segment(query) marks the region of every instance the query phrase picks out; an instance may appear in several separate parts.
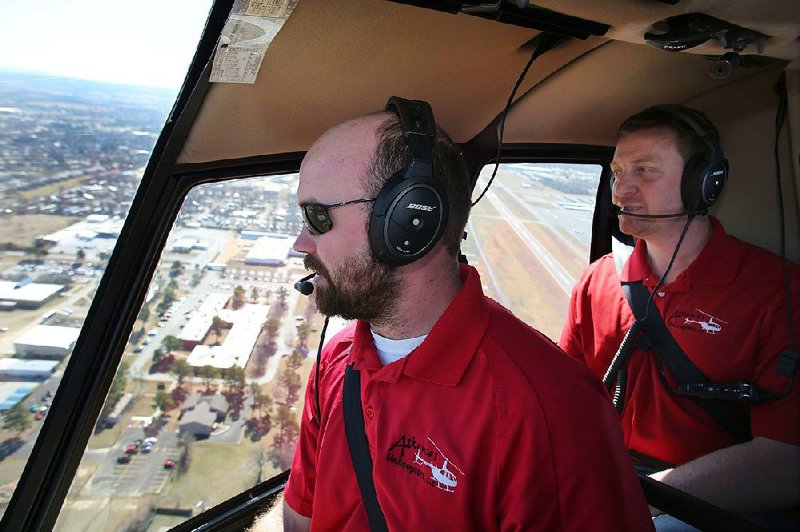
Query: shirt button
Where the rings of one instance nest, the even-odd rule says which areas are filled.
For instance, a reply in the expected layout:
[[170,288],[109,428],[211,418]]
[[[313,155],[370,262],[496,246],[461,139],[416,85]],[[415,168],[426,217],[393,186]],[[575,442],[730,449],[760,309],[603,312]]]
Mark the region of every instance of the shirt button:
[[663,298],[665,296],[665,292],[663,291],[659,291],[657,294],[658,296]]
[[366,408],[366,413],[369,418],[374,418],[374,410],[372,406],[370,405],[369,404]]

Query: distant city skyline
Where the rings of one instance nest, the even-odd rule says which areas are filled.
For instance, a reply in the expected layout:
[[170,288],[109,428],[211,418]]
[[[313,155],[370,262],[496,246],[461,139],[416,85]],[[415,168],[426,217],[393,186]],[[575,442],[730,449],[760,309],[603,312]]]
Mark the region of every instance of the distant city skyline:
[[0,70],[19,71],[55,77],[64,77],[177,90],[184,79],[204,26],[212,0],[141,0],[123,3],[119,0],[42,0],[35,2],[20,0],[3,0],[0,4]]

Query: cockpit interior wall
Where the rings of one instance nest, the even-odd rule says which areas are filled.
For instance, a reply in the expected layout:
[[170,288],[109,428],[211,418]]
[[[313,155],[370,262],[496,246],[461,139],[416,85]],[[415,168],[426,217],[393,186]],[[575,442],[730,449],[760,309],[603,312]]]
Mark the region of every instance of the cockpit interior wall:
[[[780,212],[775,207],[778,201],[775,158],[774,153],[776,113],[780,99],[774,89],[781,78],[782,71],[764,71],[741,79],[736,82],[705,93],[684,103],[705,111],[720,130],[722,143],[730,164],[729,180],[722,198],[711,211],[724,222],[727,231],[743,239],[764,247],[776,253],[780,253]],[[780,143],[780,167],[785,216],[787,259],[800,262],[800,232],[798,216],[797,146],[791,147],[789,139],[800,137],[800,121],[787,120],[781,132]],[[788,116],[798,113],[797,104],[790,96]],[[754,201],[752,197],[767,196],[766,200]],[[798,71],[786,71],[796,75]]]

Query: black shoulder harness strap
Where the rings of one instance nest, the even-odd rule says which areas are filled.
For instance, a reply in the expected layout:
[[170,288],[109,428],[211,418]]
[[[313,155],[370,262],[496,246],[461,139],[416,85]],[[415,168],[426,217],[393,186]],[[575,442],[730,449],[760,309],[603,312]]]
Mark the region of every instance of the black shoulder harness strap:
[[368,516],[370,527],[373,532],[389,531],[386,522],[378,501],[372,475],[373,466],[364,429],[364,420],[361,401],[360,372],[354,369],[352,365],[348,364],[345,369],[343,391],[343,403],[344,425],[350,453],[359,486]]
[[[710,382],[697,366],[692,362],[681,348],[667,328],[659,312],[651,301],[652,308],[644,325],[644,331],[659,362],[665,365],[681,387]],[[702,409],[716,421],[732,436],[740,443],[751,439],[749,415],[734,404],[717,399],[702,398],[692,397]],[[636,319],[642,318],[645,314],[645,306],[649,298],[648,289],[640,282],[628,283],[624,282],[620,285]]]

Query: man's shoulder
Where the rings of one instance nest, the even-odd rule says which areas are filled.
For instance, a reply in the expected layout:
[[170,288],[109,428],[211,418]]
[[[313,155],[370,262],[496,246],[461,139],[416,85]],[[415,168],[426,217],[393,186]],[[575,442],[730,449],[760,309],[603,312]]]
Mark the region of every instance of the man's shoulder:
[[357,322],[353,322],[346,325],[327,340],[324,345],[322,355],[323,359],[330,360],[338,358],[341,354],[346,352],[353,345]]
[[594,408],[593,403],[603,404],[609,401],[597,377],[585,366],[568,355],[544,334],[517,319],[501,306],[493,307],[491,320],[482,345],[482,353],[486,359],[497,393],[504,396],[503,403],[523,409],[554,413],[562,410],[561,403],[568,402],[577,408]]
[[490,318],[488,325],[487,335],[503,346],[526,345],[530,348],[534,346],[558,347],[543,334],[516,316],[512,311],[501,304],[487,297]]
[[483,346],[486,353],[496,361],[504,361],[509,363],[526,377],[530,382],[544,380],[551,377],[572,375],[595,378],[588,369],[568,356],[553,340],[513,315],[510,310],[495,302],[491,307],[491,318]]
[[[736,277],[738,282],[750,282],[756,278],[760,286],[765,289],[771,285],[782,288],[784,281],[783,277],[784,259],[780,256],[767,249],[726,233],[724,237],[724,245],[731,255],[740,258]],[[796,280],[800,274],[800,265],[787,259],[785,265],[787,273]],[[724,260],[726,257],[718,256],[716,260]]]
[[613,252],[602,256],[588,265],[584,271],[583,277],[601,275],[605,276],[611,274],[616,275],[615,257]]
[[619,285],[619,276],[613,253],[608,253],[589,264],[584,270],[574,287],[574,292],[581,293],[589,289],[596,290],[607,285],[614,286]]
[[343,343],[352,343],[358,322],[353,320],[352,322],[346,323],[344,327],[337,331],[325,345],[337,345]]

